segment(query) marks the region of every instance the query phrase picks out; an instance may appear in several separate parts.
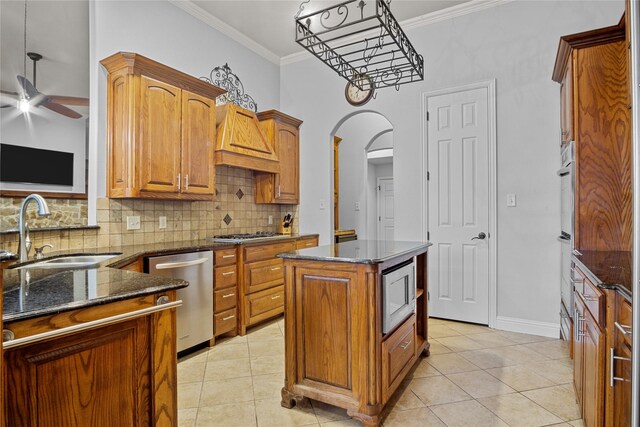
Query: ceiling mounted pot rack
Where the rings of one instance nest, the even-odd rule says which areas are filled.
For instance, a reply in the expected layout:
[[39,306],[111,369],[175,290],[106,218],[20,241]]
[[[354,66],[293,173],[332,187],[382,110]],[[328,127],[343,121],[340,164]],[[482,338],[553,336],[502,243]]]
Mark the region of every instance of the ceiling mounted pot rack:
[[362,0],[350,0],[313,12],[303,14],[305,6],[311,0],[305,0],[300,5],[299,10],[295,17],[296,35],[296,42],[335,71],[353,85],[362,90],[369,90],[387,87],[395,87],[397,91],[401,85],[424,80],[424,59],[415,49],[389,9],[390,0],[373,0],[366,2]]

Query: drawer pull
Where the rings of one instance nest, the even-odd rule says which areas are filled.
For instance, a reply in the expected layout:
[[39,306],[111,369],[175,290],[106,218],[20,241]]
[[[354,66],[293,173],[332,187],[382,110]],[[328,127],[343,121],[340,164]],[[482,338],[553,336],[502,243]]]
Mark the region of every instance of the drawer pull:
[[307,243],[305,246],[309,247],[314,245],[314,243]]
[[235,274],[235,272],[226,272],[222,273],[222,276],[229,276]]
[[614,322],[615,327],[625,336],[631,336],[632,334],[632,327],[627,325],[622,325],[617,322]]
[[281,267],[276,267],[269,269],[272,271],[276,271],[281,269]]
[[222,257],[223,259],[234,258],[235,256],[235,254],[231,254],[229,255],[223,255]]
[[631,360],[632,359],[623,357],[617,356],[615,356],[614,352],[614,348],[610,348],[610,370],[609,374],[610,382],[610,387],[614,388],[614,382],[617,381],[627,381],[625,378],[621,377],[615,377],[614,364],[616,359],[617,360],[626,361],[630,362]]
[[225,317],[221,320],[225,321],[229,320],[235,317],[235,315],[230,315],[232,316]]
[[274,300],[280,298],[280,295],[276,295],[276,296],[271,297],[271,300]]
[[412,340],[410,340],[406,342],[400,345],[400,346],[403,350],[407,349],[412,342]]
[[231,293],[229,294],[223,295],[222,298],[228,298],[236,295],[234,294],[236,293]]

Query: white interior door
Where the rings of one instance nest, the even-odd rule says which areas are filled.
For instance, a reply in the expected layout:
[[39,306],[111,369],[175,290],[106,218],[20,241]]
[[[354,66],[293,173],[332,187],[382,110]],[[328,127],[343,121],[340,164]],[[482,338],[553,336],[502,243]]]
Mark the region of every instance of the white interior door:
[[377,194],[378,202],[378,240],[385,241],[394,241],[394,195],[393,178],[377,178],[378,190]]
[[427,97],[427,107],[429,116],[427,125],[428,185],[428,223],[429,239],[433,244],[428,253],[428,280],[430,292],[429,310],[431,316],[483,324],[488,324],[489,312],[489,289],[488,285],[489,265],[488,235],[489,214],[488,88],[478,88]]

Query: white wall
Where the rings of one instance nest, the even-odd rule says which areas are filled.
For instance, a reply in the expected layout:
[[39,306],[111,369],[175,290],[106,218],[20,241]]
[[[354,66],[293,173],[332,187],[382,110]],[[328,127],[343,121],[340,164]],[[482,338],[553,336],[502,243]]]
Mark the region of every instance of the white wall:
[[[618,0],[601,2],[591,1],[514,1],[471,14],[409,30],[408,37],[425,59],[425,81],[401,87],[399,93],[390,88],[382,90],[365,108],[381,111],[394,127],[394,166],[396,213],[396,238],[400,240],[421,240],[425,238],[423,218],[425,199],[423,167],[421,97],[424,92],[495,78],[497,82],[497,121],[498,225],[497,236],[498,262],[497,280],[498,292],[497,310],[499,316],[557,325],[559,306],[559,246],[555,239],[559,225],[559,184],[555,172],[559,165],[559,86],[550,79],[560,36],[616,24],[622,15],[624,4]],[[314,57],[304,61],[282,66],[280,109],[305,121],[301,134],[301,197],[300,216],[301,232],[321,232],[321,243],[329,243],[330,211],[319,209],[319,200],[330,200],[330,133],[336,120],[356,110],[344,101],[345,81]],[[519,206],[510,209],[505,206],[505,193],[517,193]]]
[[[368,207],[367,184],[367,169],[366,148],[371,142],[373,138],[381,132],[391,127],[389,121],[382,115],[372,112],[365,112],[349,118],[340,125],[335,134],[342,139],[339,146],[339,225],[341,229],[355,229],[359,239],[368,239],[367,216]],[[355,202],[360,203],[360,210],[355,209]]]
[[96,141],[91,142],[97,146],[97,194],[100,198],[105,196],[106,170],[106,73],[98,61],[119,51],[135,52],[196,77],[207,77],[213,68],[227,63],[243,83],[245,91],[255,99],[261,111],[279,107],[279,67],[263,58],[180,9],[167,1],[95,1],[93,8],[92,35],[94,39],[91,65],[94,75],[92,86],[97,92],[97,124]]
[[393,148],[393,132],[386,132],[377,137],[371,144],[368,149],[368,151],[372,151],[384,149]]
[[[4,190],[80,193],[85,193],[85,178],[87,131],[87,120],[83,118],[77,119],[70,119],[41,107],[33,109],[27,116],[15,108],[0,109],[0,143],[49,150],[74,153],[73,164],[73,186],[37,184],[10,183],[6,182],[0,183],[0,188]],[[25,160],[25,167],[29,167],[28,160]]]
[[[367,169],[367,221],[368,239],[375,240],[378,238],[378,200],[377,179],[380,177],[393,177],[393,158],[385,160],[390,162],[389,163],[381,164],[375,164],[368,160]],[[392,136],[391,139],[391,146],[392,148]],[[392,133],[388,133],[387,135],[392,135]]]

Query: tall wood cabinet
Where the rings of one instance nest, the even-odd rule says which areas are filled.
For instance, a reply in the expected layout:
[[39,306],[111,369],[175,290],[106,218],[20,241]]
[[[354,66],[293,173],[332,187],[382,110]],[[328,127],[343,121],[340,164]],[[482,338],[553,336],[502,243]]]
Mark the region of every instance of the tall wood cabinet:
[[561,103],[562,143],[575,140],[575,206],[574,247],[580,250],[630,250],[632,231],[631,149],[630,136],[631,127],[629,105],[627,46],[625,40],[625,28],[623,20],[619,25],[567,36],[561,38],[552,79],[561,84]]
[[211,200],[214,195],[214,155],[216,132],[215,98],[225,92],[217,87],[137,54],[120,52],[100,61],[108,72],[107,96],[107,195],[111,198],[148,198],[198,200]]
[[256,203],[299,204],[299,129],[302,121],[275,110],[270,110],[256,114],[269,140],[273,146],[280,162],[280,173],[256,173]]

